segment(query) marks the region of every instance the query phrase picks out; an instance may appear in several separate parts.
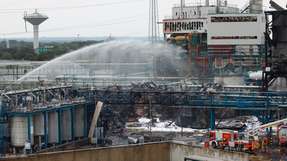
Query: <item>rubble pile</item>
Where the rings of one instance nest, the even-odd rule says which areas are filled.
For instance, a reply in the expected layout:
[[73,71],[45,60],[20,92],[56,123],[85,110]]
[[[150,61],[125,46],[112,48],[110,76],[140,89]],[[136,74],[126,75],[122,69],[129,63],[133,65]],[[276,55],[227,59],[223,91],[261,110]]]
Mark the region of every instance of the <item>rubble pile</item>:
[[162,121],[158,118],[157,118],[153,120],[143,117],[138,119],[138,122],[132,123],[127,124],[127,129],[134,130],[138,130],[156,132],[185,132],[192,133],[198,130],[195,129],[189,128],[178,127],[174,121],[165,120],[167,121]]
[[220,121],[216,121],[217,128],[220,129],[229,129],[243,131],[247,131],[251,129],[253,129],[261,125],[262,124],[258,119],[256,116],[241,116],[237,117],[228,119],[224,119]]

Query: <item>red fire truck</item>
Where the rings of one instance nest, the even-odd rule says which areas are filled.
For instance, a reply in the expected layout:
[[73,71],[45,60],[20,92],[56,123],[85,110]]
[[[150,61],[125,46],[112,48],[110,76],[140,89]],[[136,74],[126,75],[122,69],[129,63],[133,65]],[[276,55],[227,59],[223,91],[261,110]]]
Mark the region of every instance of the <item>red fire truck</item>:
[[224,130],[214,130],[216,131],[211,131],[209,132],[209,136],[208,145],[214,148],[225,149],[229,150],[244,151],[249,151],[251,152],[259,148],[259,144],[258,139],[254,138],[256,137],[251,137],[247,139],[246,140],[243,136],[239,136],[239,135],[238,131]]
[[277,132],[279,143],[280,146],[285,145],[287,145],[287,125],[281,125],[277,127]]

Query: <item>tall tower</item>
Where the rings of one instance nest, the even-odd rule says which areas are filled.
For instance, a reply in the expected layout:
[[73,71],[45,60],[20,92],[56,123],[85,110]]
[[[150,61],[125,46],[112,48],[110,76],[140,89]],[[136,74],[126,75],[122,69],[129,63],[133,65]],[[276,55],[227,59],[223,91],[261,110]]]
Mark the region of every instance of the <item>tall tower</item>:
[[151,42],[155,42],[159,40],[159,25],[157,24],[158,20],[158,0],[150,0],[149,3],[150,3],[149,6],[149,36],[148,34],[149,38],[149,39]]
[[183,9],[185,6],[185,0],[181,0],[180,7],[181,7],[180,12],[180,18],[184,18],[184,14]]
[[33,47],[36,51],[39,47],[39,25],[48,19],[48,17],[37,12],[37,10],[35,10],[35,12],[31,14],[30,14],[25,13],[24,16],[25,23],[26,21],[33,25],[33,30],[34,36]]
[[209,4],[209,0],[206,0],[205,3],[205,4],[208,8]]
[[219,15],[220,9],[221,0],[216,0],[216,13],[218,13]]

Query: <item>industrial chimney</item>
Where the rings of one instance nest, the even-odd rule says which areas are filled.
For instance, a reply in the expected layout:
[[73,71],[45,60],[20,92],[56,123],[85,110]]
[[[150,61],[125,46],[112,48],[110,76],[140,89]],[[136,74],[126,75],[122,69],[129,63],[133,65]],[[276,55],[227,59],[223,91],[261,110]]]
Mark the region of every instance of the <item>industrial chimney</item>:
[[183,8],[185,7],[185,0],[181,0],[180,7],[181,7],[180,10],[180,14],[181,12],[180,17],[180,18],[184,18]]
[[205,4],[208,8],[209,4],[209,0],[206,0]]
[[216,0],[216,13],[219,13],[220,11],[220,7],[221,1],[220,0]]
[[249,13],[254,14],[258,14],[263,13],[263,0],[250,0],[249,3],[250,3],[249,6],[250,6],[249,9]]
[[185,0],[181,0],[181,7],[184,7],[185,5]]
[[37,12],[37,10],[34,10],[36,11],[32,14],[26,14],[25,12],[24,19],[26,23],[26,21],[32,24],[33,25],[34,39],[33,43],[33,47],[36,51],[39,47],[39,25],[48,19],[48,17]]

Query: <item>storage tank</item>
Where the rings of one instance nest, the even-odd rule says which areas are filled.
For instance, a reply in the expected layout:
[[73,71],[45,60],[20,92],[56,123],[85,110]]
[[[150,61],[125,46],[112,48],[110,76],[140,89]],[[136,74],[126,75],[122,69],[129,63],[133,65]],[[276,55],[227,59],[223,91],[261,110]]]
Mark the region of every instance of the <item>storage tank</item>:
[[48,114],[48,142],[51,144],[55,144],[59,142],[58,137],[58,113],[56,112],[51,112],[49,113]]
[[84,108],[82,107],[78,108],[75,111],[75,137],[77,138],[84,137]]
[[71,134],[71,112],[70,110],[66,110],[62,112],[62,122],[61,120],[62,125],[61,132],[62,136],[62,140],[64,141],[68,141],[72,139]]
[[25,117],[12,117],[10,121],[11,129],[11,145],[14,147],[24,147],[25,143],[28,138],[28,119]]
[[34,130],[34,135],[37,136],[43,136],[44,134],[44,115],[42,114],[37,114],[39,115],[35,115],[33,118]]

